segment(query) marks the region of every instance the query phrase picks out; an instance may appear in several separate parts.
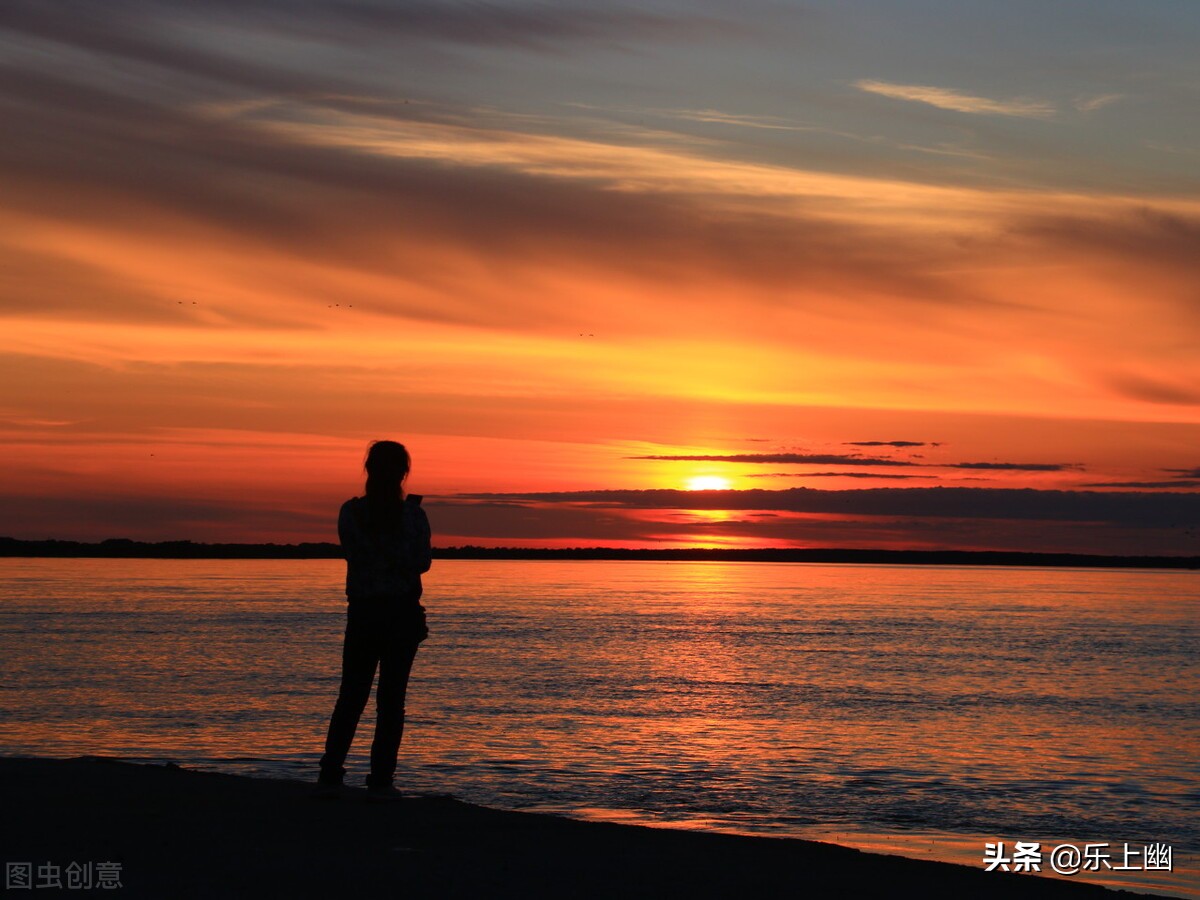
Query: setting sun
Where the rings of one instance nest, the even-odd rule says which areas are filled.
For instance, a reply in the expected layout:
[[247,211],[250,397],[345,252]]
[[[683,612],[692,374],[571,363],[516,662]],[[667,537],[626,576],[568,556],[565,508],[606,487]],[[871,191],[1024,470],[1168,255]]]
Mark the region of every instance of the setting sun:
[[686,489],[691,491],[708,490],[728,490],[731,486],[728,479],[718,476],[705,475],[690,478],[687,482]]

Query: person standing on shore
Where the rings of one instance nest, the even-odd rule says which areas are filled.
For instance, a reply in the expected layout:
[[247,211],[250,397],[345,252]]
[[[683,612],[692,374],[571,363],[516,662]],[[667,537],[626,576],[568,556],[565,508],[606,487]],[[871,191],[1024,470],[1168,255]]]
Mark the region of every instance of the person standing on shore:
[[369,796],[392,799],[400,795],[392,783],[404,727],[407,684],[418,646],[428,635],[422,598],[422,576],[431,566],[431,531],[419,495],[404,494],[403,485],[410,468],[410,457],[404,445],[384,439],[371,444],[365,462],[366,477],[365,496],[349,499],[341,508],[338,521],[339,538],[347,563],[347,619],[343,649],[341,685],[328,730],[318,781],[325,796],[335,796],[345,774],[344,764],[378,667],[379,677],[376,689],[377,718],[370,757]]

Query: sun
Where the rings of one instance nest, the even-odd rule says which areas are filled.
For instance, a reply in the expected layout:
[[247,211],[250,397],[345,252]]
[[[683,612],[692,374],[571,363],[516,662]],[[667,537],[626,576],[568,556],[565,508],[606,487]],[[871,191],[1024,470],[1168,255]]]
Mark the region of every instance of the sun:
[[691,491],[708,490],[726,490],[730,488],[730,483],[728,479],[719,476],[705,475],[692,477],[688,480],[686,485],[686,489]]

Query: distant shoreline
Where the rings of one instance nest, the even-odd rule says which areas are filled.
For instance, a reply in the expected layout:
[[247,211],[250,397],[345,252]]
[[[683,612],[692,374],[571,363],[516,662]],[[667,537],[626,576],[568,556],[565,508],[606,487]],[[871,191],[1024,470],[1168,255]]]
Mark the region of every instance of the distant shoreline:
[[[1038,567],[1200,569],[1200,556],[1124,556],[996,551],[934,551],[820,548],[810,549],[784,549],[762,548],[732,549],[689,548],[671,549],[570,548],[490,548],[466,546],[433,549],[435,559],[593,560],[791,562],[796,563],[961,566],[1019,566]],[[0,557],[51,558],[244,559],[341,559],[340,545],[325,542],[292,544],[202,543],[187,541],[143,542],[117,538],[95,543],[57,540],[22,540],[0,536]]]

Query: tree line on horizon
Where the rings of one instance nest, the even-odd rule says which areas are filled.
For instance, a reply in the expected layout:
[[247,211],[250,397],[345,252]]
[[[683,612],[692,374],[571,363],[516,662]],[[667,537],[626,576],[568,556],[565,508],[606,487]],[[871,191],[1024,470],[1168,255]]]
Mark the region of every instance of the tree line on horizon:
[[[490,547],[468,545],[433,549],[435,559],[559,559],[793,562],[928,565],[1000,565],[1200,569],[1200,556],[1120,556],[1002,551],[852,549],[848,548],[629,548],[595,547],[550,548]],[[330,542],[304,542],[296,544],[258,543],[205,543],[188,540],[148,542],[116,537],[96,542],[51,539],[34,540],[0,537],[0,557],[62,558],[273,559],[342,559],[341,546]]]

